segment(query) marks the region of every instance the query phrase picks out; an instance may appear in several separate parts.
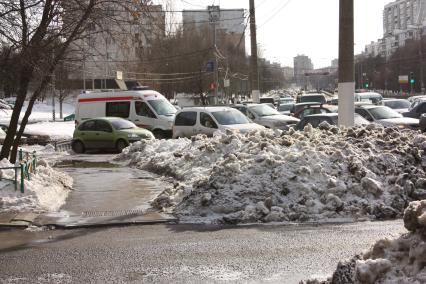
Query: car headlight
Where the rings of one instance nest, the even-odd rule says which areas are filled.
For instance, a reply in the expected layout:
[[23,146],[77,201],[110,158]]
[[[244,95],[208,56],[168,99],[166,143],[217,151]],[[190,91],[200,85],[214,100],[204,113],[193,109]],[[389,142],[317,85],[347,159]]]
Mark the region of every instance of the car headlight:
[[133,133],[129,134],[128,133],[128,138],[138,138],[140,137],[136,134]]

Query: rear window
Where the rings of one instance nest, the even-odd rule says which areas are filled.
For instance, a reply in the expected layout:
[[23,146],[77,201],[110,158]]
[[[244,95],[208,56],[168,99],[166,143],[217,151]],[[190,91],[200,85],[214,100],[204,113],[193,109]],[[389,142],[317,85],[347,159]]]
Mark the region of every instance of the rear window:
[[181,112],[176,116],[175,123],[176,126],[193,126],[196,124],[197,112]]
[[325,97],[323,95],[319,95],[315,96],[309,95],[311,96],[302,96],[300,99],[300,103],[310,102],[314,102],[325,103],[326,101]]
[[106,105],[106,116],[109,117],[116,117],[127,118],[129,117],[130,107],[130,102],[107,102]]

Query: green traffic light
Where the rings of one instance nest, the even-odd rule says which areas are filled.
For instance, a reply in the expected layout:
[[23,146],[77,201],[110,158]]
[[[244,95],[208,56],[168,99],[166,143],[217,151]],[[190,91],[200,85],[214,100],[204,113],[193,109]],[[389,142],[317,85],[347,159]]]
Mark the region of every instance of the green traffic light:
[[365,88],[368,88],[369,86],[369,84],[365,84]]
[[410,84],[414,84],[415,82],[414,78],[413,80],[412,78],[410,81]]

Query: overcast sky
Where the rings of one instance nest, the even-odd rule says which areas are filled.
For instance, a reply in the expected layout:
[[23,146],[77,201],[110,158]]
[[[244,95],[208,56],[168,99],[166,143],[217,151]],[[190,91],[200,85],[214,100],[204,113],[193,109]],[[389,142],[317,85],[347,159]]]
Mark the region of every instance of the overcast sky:
[[[332,59],[337,58],[338,54],[338,10],[339,0],[255,0],[258,32],[258,42],[265,57],[270,60],[279,62],[287,66],[293,66],[293,57],[299,54],[308,55],[313,61],[315,68],[329,66]],[[382,37],[383,31],[382,15],[384,6],[393,0],[355,0],[355,52],[359,53],[364,50],[365,45]],[[175,9],[199,9],[214,4],[220,4],[221,8],[241,8],[248,9],[250,0],[172,0]],[[247,37],[247,49],[249,53],[249,38]]]

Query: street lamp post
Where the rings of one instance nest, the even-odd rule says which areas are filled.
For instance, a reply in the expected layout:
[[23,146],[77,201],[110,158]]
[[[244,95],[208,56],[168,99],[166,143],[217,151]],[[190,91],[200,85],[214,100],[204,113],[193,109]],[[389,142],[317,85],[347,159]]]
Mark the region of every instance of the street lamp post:
[[355,82],[354,55],[354,0],[340,0],[339,3],[339,80],[338,91],[339,95],[338,106],[338,119],[339,125],[350,127],[354,125],[354,104]]

